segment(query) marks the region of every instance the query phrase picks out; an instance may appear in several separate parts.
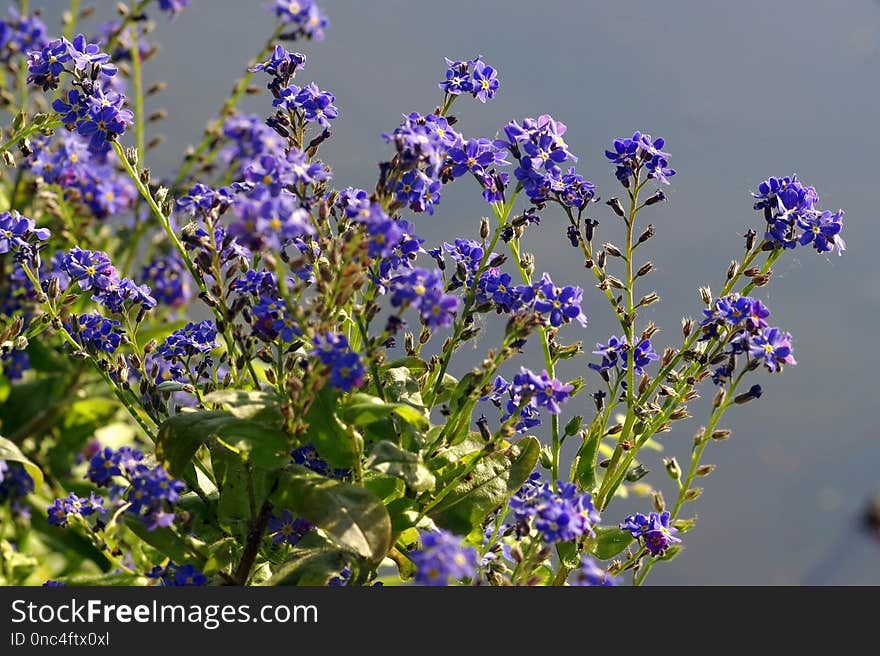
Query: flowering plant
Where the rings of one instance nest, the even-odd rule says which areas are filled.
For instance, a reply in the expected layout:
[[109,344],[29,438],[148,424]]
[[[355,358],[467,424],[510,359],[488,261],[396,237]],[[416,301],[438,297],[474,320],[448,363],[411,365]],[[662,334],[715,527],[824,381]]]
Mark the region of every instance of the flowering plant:
[[[726,411],[763,395],[753,376],[795,364],[791,334],[775,326],[758,290],[770,283],[773,264],[791,248],[843,253],[842,213],[820,210],[817,192],[793,175],[758,182],[742,254],[728,266],[719,294],[700,287],[701,317],[681,321],[681,342],[657,350],[657,327],[639,315],[660,298],[642,285],[654,266],[642,256],[656,230],[643,220],[676,172],[663,139],[640,132],[614,141],[604,156],[614,169],[613,196],[601,202],[597,187],[576,170],[563,123],[548,115],[511,121],[492,137],[466,137],[453,110],[467,97],[486,104],[500,91],[498,71],[480,58],[447,61],[436,109],[406,114],[387,134],[376,186],[369,190],[338,186],[319,154],[339,114],[334,94],[313,82],[299,85],[308,58],[284,44],[322,38],[328,21],[313,0],[276,0],[277,29],[177,171],[157,181],[145,165],[151,147],[144,98],[163,89],[144,86],[143,67],[151,57],[149,10],[179,15],[189,0],[142,0],[92,36],[77,33],[77,10],[66,13],[63,36],[53,39],[39,15],[13,11],[0,22],[0,57],[6,82],[1,100],[14,117],[0,140],[4,168],[0,186],[0,358],[0,542],[3,583],[357,585],[413,581],[428,585],[609,585],[644,582],[652,568],[679,555],[697,519],[686,512],[703,491],[696,483],[715,469],[701,460],[708,445],[731,435],[720,423]],[[714,397],[709,417],[693,438],[690,463],[663,462],[676,487],[671,501],[647,481],[643,454],[689,417],[688,404],[706,391]],[[468,233],[435,246],[418,237],[419,222],[433,220],[447,184],[475,184],[484,217]],[[549,229],[583,255],[582,286],[553,280],[526,250],[532,232]],[[584,352],[589,313],[607,304],[620,328]],[[266,116],[244,115],[236,107],[254,81],[266,86]],[[625,516],[611,502],[630,493],[642,498],[646,512]],[[562,381],[556,372],[563,360],[577,364],[583,375]],[[499,343],[472,346],[494,323],[501,327]],[[615,240],[600,243],[598,217]],[[544,360],[539,368],[523,366],[535,352]],[[476,362],[464,349],[482,349]]]

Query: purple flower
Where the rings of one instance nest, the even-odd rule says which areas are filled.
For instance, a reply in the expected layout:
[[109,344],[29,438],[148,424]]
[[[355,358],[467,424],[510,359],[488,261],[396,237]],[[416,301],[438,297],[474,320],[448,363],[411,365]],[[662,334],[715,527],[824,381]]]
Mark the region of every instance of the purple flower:
[[838,255],[842,255],[846,248],[845,242],[839,235],[842,228],[842,222],[843,210],[834,213],[829,211],[815,212],[800,216],[797,220],[798,226],[804,230],[798,241],[802,245],[812,245],[819,253],[838,250]]
[[365,370],[359,355],[351,351],[347,339],[344,334],[331,332],[321,336],[316,336],[314,340],[314,347],[310,354],[320,359],[322,363],[330,368],[330,381],[333,386],[343,391],[348,391],[363,384]]
[[619,525],[620,529],[629,531],[634,538],[643,539],[645,548],[654,556],[662,555],[672,544],[682,542],[674,536],[678,529],[670,526],[670,511],[664,511],[663,513],[651,512],[649,516],[640,513],[628,517]]
[[28,52],[28,74],[27,81],[41,87],[44,91],[57,88],[61,73],[65,71],[65,63],[71,60],[71,56],[68,50],[68,46],[63,39],[55,39],[41,49]]
[[472,92],[477,99],[484,103],[489,99],[494,97],[499,87],[499,82],[497,78],[497,71],[492,67],[485,64],[481,60],[477,60],[474,64],[473,78],[472,83]]
[[756,360],[762,361],[771,372],[780,371],[783,364],[797,365],[792,353],[791,340],[791,334],[780,330],[776,327],[767,327],[760,334],[749,336],[748,341],[748,347],[749,355]]
[[539,295],[535,302],[534,307],[537,312],[548,314],[551,326],[558,327],[575,319],[583,326],[587,326],[587,319],[581,308],[583,290],[579,287],[571,286],[559,287],[555,286],[548,273],[544,273],[541,281],[538,285]]
[[561,413],[561,408],[559,404],[565,402],[573,389],[573,385],[565,384],[558,380],[550,377],[545,370],[539,375],[522,366],[520,372],[513,379],[512,391],[515,397],[522,398],[528,396],[531,402],[538,407],[546,407],[549,413],[557,415]]
[[267,529],[268,534],[272,536],[272,543],[279,544],[285,543],[291,545],[295,545],[310,531],[315,527],[307,521],[298,517],[294,518],[290,510],[284,510],[280,516],[273,515],[269,522]]
[[176,19],[190,3],[190,0],[158,0],[159,7],[161,10],[169,13],[172,19]]
[[573,541],[581,536],[593,534],[593,528],[601,519],[589,493],[579,493],[575,484],[559,481],[555,489],[551,485],[541,482],[539,474],[533,473],[527,482],[510,500],[509,504],[518,525],[518,532],[522,535],[528,533],[530,521],[544,540],[549,543]]
[[618,585],[617,580],[612,576],[598,566],[590,556],[584,555],[581,560],[580,567],[572,573],[572,579],[569,581],[571,586],[614,586]]
[[116,278],[116,271],[106,253],[99,251],[91,251],[82,249],[74,246],[64,257],[61,263],[61,268],[72,280],[77,282],[84,292],[94,288],[98,290],[104,289],[109,286],[111,280]]
[[72,42],[66,42],[69,54],[73,61],[76,69],[80,71],[86,71],[90,70],[97,65],[103,75],[111,77],[117,74],[117,67],[110,62],[110,55],[101,51],[99,45],[95,43],[88,43],[84,34],[78,34]]
[[51,232],[47,229],[37,229],[33,220],[23,216],[14,210],[10,212],[0,212],[0,254],[25,248],[33,241],[46,241],[49,237]]
[[461,538],[446,531],[421,532],[422,549],[411,553],[410,556],[417,569],[415,580],[421,585],[438,586],[445,586],[455,581],[475,576],[478,562],[476,549],[470,546],[463,546]]
[[156,353],[169,361],[175,358],[185,358],[199,354],[206,354],[217,347],[216,339],[217,329],[214,323],[208,319],[198,323],[189,323],[183,328],[176,330],[163,341],[157,348]]
[[77,328],[73,329],[73,322],[68,322],[67,328],[73,338],[87,350],[92,351],[101,351],[111,354],[115,352],[122,342],[121,322],[108,319],[96,313],[81,314],[77,319]]

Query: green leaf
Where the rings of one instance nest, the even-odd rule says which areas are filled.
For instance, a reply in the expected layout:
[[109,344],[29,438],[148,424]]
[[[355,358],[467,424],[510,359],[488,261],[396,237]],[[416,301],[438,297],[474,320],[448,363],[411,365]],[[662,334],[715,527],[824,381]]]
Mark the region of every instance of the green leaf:
[[200,446],[208,441],[212,435],[232,420],[231,414],[221,411],[201,411],[182,413],[171,417],[162,424],[158,431],[156,447],[156,457],[172,475],[180,478],[184,476],[193,457]]
[[391,361],[382,366],[382,370],[386,371],[399,368],[405,368],[416,378],[423,376],[428,370],[428,365],[426,361],[416,356],[408,356]]
[[333,466],[339,468],[351,468],[358,457],[357,449],[350,436],[335,414],[338,404],[339,393],[330,388],[323,388],[316,396],[306,416],[306,420],[309,425],[307,436],[323,459]]
[[144,523],[140,518],[127,514],[124,518],[125,525],[142,540],[156,549],[163,555],[171,559],[178,564],[190,562],[196,563],[203,568],[204,559],[194,555],[187,542],[170,528],[159,528],[149,531]]
[[596,484],[596,475],[595,470],[597,454],[601,440],[601,436],[598,432],[590,435],[587,439],[583,441],[574,460],[572,467],[572,477],[580,489],[589,492],[595,488]]
[[83,575],[68,577],[61,577],[61,581],[70,586],[103,586],[118,587],[122,586],[131,587],[136,586],[141,587],[149,584],[149,579],[139,574],[127,572],[116,572],[112,573]]
[[264,585],[275,586],[326,586],[329,580],[338,574],[348,563],[347,553],[337,548],[329,547],[319,547],[310,549],[295,549],[290,558],[279,567]]
[[432,489],[435,484],[435,477],[423,462],[419,455],[402,449],[390,441],[384,440],[375,445],[366,463],[366,467],[373,470],[403,479],[410,488],[417,492],[421,492]]
[[216,390],[204,396],[203,401],[207,403],[222,405],[232,415],[240,419],[253,419],[258,418],[267,423],[274,419],[281,421],[281,414],[279,408],[279,399],[275,393],[264,391],[249,391],[230,389]]
[[363,486],[386,504],[405,495],[406,489],[405,483],[401,479],[372,470],[364,471]]
[[578,415],[571,418],[567,423],[564,428],[564,435],[567,437],[576,435],[580,428],[584,417]]
[[419,519],[418,504],[415,500],[407,498],[398,498],[391,502],[387,506],[387,510],[391,519],[393,533],[398,534],[407,529],[415,526]]
[[325,531],[339,544],[350,549],[374,563],[379,563],[391,547],[391,520],[382,502],[365,489],[321,476],[303,467],[292,466],[281,473],[280,484],[271,498],[277,508],[290,509]]
[[512,495],[516,493],[534,469],[539,457],[540,445],[535,437],[527,437],[520,440],[505,451],[494,453],[482,459],[468,479],[461,482],[428,513],[438,525],[460,535],[467,535],[479,525],[491,510],[507,501]]
[[0,460],[11,461],[20,463],[25,469],[28,475],[33,479],[34,485],[34,489],[37,490],[43,485],[43,474],[39,467],[27,458],[20,450],[16,444],[5,438],[0,437]]
[[359,426],[367,425],[389,417],[394,414],[414,426],[426,431],[430,425],[426,414],[414,406],[403,403],[388,403],[377,397],[361,393],[353,394],[339,410],[340,419],[349,424]]
[[156,448],[156,456],[175,476],[184,477],[192,459],[201,445],[206,443],[215,435],[223,438],[224,442],[239,451],[244,458],[259,466],[270,468],[283,466],[289,458],[289,440],[280,428],[255,421],[241,419],[223,410],[214,410],[181,413],[166,420],[159,429]]
[[615,527],[600,527],[595,528],[596,537],[594,539],[590,550],[598,559],[605,560],[614,557],[628,547],[635,540],[630,533]]
[[580,563],[580,559],[576,542],[557,542],[556,547],[561,563],[569,569],[575,569],[579,567]]

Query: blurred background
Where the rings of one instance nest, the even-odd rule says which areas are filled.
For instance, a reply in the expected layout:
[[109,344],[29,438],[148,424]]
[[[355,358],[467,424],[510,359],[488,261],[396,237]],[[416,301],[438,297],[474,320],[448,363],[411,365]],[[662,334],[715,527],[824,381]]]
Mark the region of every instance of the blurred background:
[[[718,464],[702,497],[688,508],[700,517],[681,557],[653,570],[649,584],[880,584],[880,542],[865,529],[865,511],[880,486],[880,447],[876,427],[876,380],[880,351],[874,348],[880,291],[874,266],[880,226],[871,196],[877,188],[873,161],[880,149],[876,120],[880,103],[880,4],[871,0],[705,0],[685,2],[515,1],[321,0],[331,22],[325,42],[291,45],[308,56],[307,68],[296,79],[334,92],[341,114],[321,157],[333,167],[336,186],[373,187],[379,159],[390,156],[380,134],[396,127],[405,111],[429,112],[439,101],[445,56],[464,59],[479,54],[500,72],[501,92],[487,106],[462,98],[454,108],[466,137],[492,136],[510,120],[547,113],[568,124],[567,143],[580,158],[577,170],[596,183],[605,199],[620,192],[602,152],[612,139],[640,130],[665,138],[677,174],[666,191],[670,200],[639,215],[657,227],[657,237],[638,253],[657,266],[638,291],[657,290],[663,300],[641,315],[665,329],[655,339],[657,350],[680,343],[679,318],[700,313],[699,284],[719,289],[730,259],[741,255],[745,230],[763,226],[748,194],[767,176],[795,174],[819,190],[822,208],[846,210],[844,234],[850,250],[841,258],[799,249],[780,258],[771,284],[759,294],[773,310],[774,323],[793,333],[797,365],[780,376],[757,375],[765,396],[728,412],[724,424],[735,431],[729,441],[711,444],[703,461]],[[174,23],[157,14],[159,54],[145,69],[146,81],[167,80],[168,91],[150,100],[149,110],[165,106],[170,114],[160,127],[169,140],[146,159],[156,175],[167,175],[179,165],[185,145],[198,142],[205,121],[214,115],[234,82],[270,34],[275,21],[263,0],[195,0]],[[569,326],[560,335],[562,342],[582,340],[588,352],[617,326],[578,253],[565,238],[563,217],[548,209],[540,225],[527,232],[526,247],[557,282],[584,285],[589,327]],[[476,187],[463,181],[446,189],[436,215],[416,217],[417,232],[432,244],[458,236],[475,238],[480,216],[488,213]],[[672,499],[674,484],[664,476],[661,456],[675,455],[686,464],[693,433],[707,415],[705,400],[690,407],[695,418],[661,437],[666,453],[645,455],[652,481]],[[621,224],[603,204],[590,213],[600,221],[598,240],[622,242]],[[629,509],[649,510],[649,498],[612,504],[603,521],[617,524]],[[586,376],[591,389],[597,385],[581,358],[561,372],[564,377]],[[46,22],[57,28],[62,1],[30,3],[44,8]],[[245,110],[271,114],[269,95],[246,98]],[[476,342],[475,358],[493,345],[499,333],[494,325]],[[567,412],[588,414],[592,405],[588,396],[567,407]],[[112,15],[115,1],[94,1],[104,19]],[[527,364],[540,369],[541,359],[533,353]]]

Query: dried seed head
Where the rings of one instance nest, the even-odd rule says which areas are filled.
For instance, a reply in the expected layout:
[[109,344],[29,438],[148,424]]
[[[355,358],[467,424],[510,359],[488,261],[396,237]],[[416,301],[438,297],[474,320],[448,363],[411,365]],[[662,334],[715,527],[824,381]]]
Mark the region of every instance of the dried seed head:
[[709,287],[700,287],[699,291],[702,302],[707,306],[711,304],[712,300],[712,296],[711,291]]

